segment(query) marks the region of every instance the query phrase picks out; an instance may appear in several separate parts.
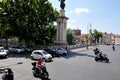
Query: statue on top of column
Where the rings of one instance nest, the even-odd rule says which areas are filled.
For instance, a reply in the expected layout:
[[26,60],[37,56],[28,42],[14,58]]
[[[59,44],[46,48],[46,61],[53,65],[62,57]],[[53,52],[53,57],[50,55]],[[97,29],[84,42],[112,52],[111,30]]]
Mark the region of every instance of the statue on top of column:
[[64,11],[65,6],[65,2],[64,4],[65,0],[58,0],[60,1],[60,5],[61,9],[63,9]]

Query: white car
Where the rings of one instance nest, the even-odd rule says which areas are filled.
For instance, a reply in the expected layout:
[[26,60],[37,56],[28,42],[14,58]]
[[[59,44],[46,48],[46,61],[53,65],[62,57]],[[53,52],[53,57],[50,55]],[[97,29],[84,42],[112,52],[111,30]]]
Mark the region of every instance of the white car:
[[15,46],[17,47],[13,46],[15,47],[10,47],[9,50],[10,53],[22,53],[26,50],[23,48],[19,47]]
[[40,59],[40,58],[44,61],[51,61],[52,59],[52,55],[51,55],[45,51],[43,50],[34,50],[31,55],[31,59]]
[[57,48],[56,50],[58,54],[63,55],[67,55],[67,50],[66,50],[63,48]]
[[2,47],[0,47],[0,57],[5,58],[9,57],[8,56],[8,51],[6,50]]
[[32,49],[30,49],[25,46],[17,47],[19,46],[12,46],[14,47],[10,47],[9,50],[10,53],[23,53],[28,52],[32,52]]

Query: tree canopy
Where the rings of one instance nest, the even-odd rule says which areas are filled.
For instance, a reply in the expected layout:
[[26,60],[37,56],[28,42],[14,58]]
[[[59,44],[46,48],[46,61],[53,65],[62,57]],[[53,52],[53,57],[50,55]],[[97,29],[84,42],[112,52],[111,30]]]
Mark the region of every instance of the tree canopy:
[[67,41],[68,45],[72,45],[73,44],[73,40],[72,29],[68,28],[67,31]]
[[92,35],[94,36],[95,40],[95,42],[99,43],[99,39],[102,38],[103,34],[104,33],[97,31],[99,30],[94,29]]
[[0,5],[0,30],[2,31],[0,37],[6,37],[4,36],[11,37],[18,37],[18,39],[20,42],[24,42],[30,44],[39,44],[44,45],[48,43],[53,42],[54,36],[55,38],[56,27],[54,25],[54,20],[55,22],[58,15],[58,11],[57,10],[53,8],[52,4],[47,0],[1,0]]

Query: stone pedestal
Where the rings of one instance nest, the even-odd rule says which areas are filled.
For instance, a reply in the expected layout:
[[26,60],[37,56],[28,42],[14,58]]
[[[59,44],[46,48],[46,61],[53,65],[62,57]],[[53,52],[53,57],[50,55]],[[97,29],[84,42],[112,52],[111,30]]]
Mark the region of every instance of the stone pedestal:
[[60,10],[60,14],[57,19],[57,32],[55,44],[58,45],[67,45],[66,38],[66,33],[67,21],[68,19],[65,15],[65,11],[64,10]]

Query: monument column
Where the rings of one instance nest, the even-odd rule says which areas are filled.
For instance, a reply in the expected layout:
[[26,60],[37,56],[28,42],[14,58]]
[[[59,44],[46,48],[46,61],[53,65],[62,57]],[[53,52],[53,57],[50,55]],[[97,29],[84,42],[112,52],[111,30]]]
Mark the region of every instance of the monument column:
[[67,21],[68,19],[65,15],[65,10],[64,9],[65,5],[64,1],[66,0],[58,0],[61,2],[60,6],[61,8],[60,13],[57,19],[57,32],[55,44],[60,45],[64,45],[62,46],[67,45],[66,37],[66,33]]
[[68,18],[65,16],[65,12],[62,8],[60,11],[60,14],[57,19],[57,29],[56,42],[54,42],[58,45],[67,45],[66,37],[66,33],[67,23]]
[[58,45],[66,46],[67,45],[66,36],[67,20],[69,19],[65,16],[65,10],[64,9],[65,5],[64,1],[66,0],[58,0],[62,3],[60,5],[61,9],[59,13],[60,13],[57,19],[57,32],[55,44]]

